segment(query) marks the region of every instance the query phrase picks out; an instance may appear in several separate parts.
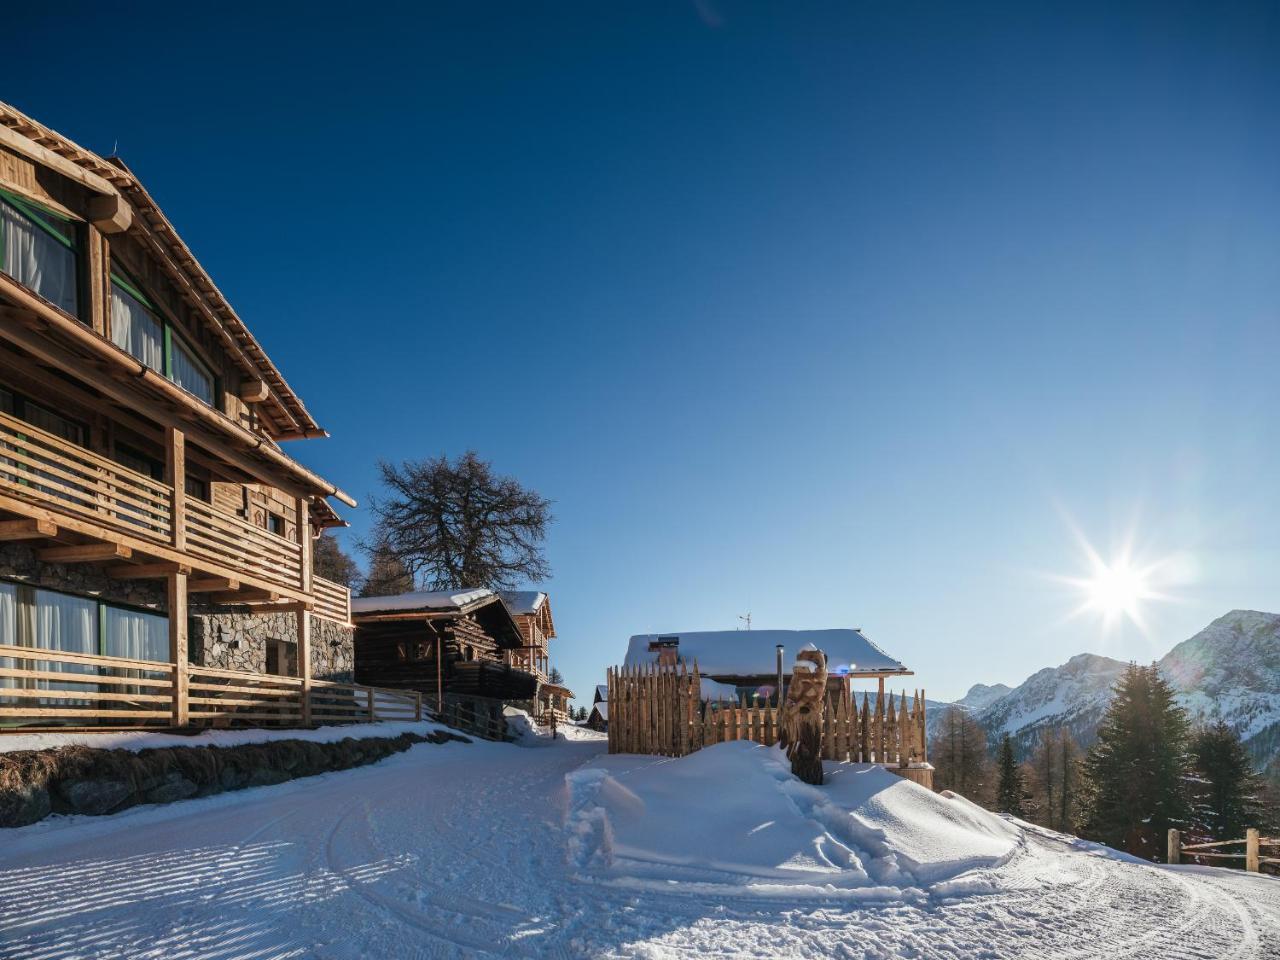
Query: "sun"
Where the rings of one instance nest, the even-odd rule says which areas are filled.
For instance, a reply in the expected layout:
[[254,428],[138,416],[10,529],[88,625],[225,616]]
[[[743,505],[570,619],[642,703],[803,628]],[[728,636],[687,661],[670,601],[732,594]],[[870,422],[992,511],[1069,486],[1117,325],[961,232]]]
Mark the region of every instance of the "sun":
[[1148,571],[1134,569],[1126,557],[1120,557],[1109,563],[1097,562],[1092,576],[1084,580],[1081,585],[1086,595],[1085,603],[1089,609],[1102,615],[1105,620],[1112,621],[1123,616],[1138,624],[1142,623],[1142,609],[1144,601],[1155,599],[1157,595],[1150,586]]

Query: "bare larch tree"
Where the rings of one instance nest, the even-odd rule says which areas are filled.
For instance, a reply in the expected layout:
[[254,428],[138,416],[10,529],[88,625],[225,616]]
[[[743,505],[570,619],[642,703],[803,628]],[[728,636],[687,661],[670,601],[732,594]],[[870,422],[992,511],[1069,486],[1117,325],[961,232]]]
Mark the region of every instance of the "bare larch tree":
[[494,474],[492,466],[470,450],[453,462],[445,456],[396,464],[381,461],[379,468],[386,495],[370,501],[376,520],[373,543],[402,562],[415,583],[432,590],[485,587],[497,590],[548,579],[551,573],[541,548],[552,518],[549,501],[512,478]]

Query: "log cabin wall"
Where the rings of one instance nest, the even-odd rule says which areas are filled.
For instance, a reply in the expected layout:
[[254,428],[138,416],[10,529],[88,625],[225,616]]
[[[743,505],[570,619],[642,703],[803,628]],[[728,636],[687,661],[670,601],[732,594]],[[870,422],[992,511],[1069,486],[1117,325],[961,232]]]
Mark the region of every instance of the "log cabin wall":
[[476,662],[500,665],[504,662],[498,642],[479,625],[472,614],[464,617],[358,624],[355,636],[355,673],[357,682],[378,686],[413,689],[426,693],[435,693],[437,681],[436,653],[438,636],[442,655],[440,676],[447,691],[454,676],[454,665],[460,662]]

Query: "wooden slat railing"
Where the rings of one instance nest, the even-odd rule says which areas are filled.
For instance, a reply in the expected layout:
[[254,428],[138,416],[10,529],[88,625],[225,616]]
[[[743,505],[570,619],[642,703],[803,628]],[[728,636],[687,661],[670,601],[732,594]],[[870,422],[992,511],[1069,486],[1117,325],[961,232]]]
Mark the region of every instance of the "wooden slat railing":
[[146,539],[168,542],[170,534],[170,487],[4,413],[0,413],[0,490],[13,497],[46,506]]
[[350,623],[350,605],[351,597],[349,588],[313,575],[312,586],[315,603],[313,610],[314,614],[345,624]]
[[[167,663],[0,644],[0,727],[83,726],[171,726],[176,673],[172,663]],[[187,684],[189,719],[193,726],[303,727],[305,696],[309,704],[312,725],[423,719],[420,693],[316,680],[307,683],[298,678],[189,665],[182,671]]]
[[186,500],[187,528],[187,550],[194,556],[201,557],[237,572],[245,573],[270,583],[292,589],[299,587],[302,559],[301,545],[275,535],[240,518],[216,510],[203,500],[188,496]]
[[124,725],[166,725],[170,724],[174,669],[172,664],[0,644],[0,726],[58,721],[65,723]]

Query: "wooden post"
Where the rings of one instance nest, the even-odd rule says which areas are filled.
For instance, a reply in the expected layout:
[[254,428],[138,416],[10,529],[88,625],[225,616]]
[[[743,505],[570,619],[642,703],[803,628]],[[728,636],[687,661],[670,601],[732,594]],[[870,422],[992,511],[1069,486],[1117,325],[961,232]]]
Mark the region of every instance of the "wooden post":
[[170,662],[173,666],[172,707],[172,725],[181,727],[189,723],[188,704],[188,612],[187,574],[179,572],[169,574],[167,580],[167,594],[169,625]]
[[1258,828],[1247,828],[1246,835],[1245,868],[1249,872],[1259,872],[1260,867],[1259,841],[1260,837]]
[[422,719],[422,695],[420,691],[414,691],[414,702],[415,700],[414,716],[415,722],[420,722]]
[[369,717],[369,722],[377,722],[376,711],[375,691],[370,687],[367,691],[367,710]]
[[303,726],[310,727],[312,723],[311,682],[312,678],[311,661],[311,627],[310,616],[304,605],[300,603],[295,606],[296,614],[299,676],[302,681],[301,694],[301,721]]
[[170,544],[176,550],[186,550],[185,438],[183,432],[169,425],[166,429],[166,477],[171,486],[170,499]]
[[309,503],[306,498],[298,497],[295,501],[297,527],[296,531],[300,549],[300,562],[299,585],[302,592],[309,595],[312,591],[313,547],[313,541],[309,516]]
[[1180,864],[1181,849],[1180,834],[1178,829],[1174,828],[1169,828],[1167,838],[1167,863],[1173,865]]
[[442,719],[444,714],[444,707],[442,685],[442,640],[439,633],[435,631],[436,647],[437,681],[437,709]]

